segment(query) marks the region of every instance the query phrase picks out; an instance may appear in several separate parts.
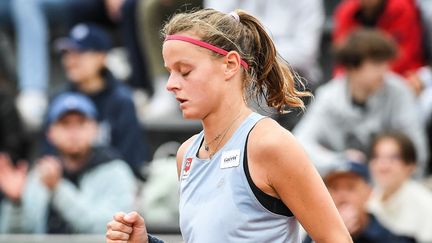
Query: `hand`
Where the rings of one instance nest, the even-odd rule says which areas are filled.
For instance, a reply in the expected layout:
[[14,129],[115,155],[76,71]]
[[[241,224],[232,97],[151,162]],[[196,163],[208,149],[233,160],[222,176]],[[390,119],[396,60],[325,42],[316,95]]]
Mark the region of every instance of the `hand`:
[[39,160],[38,163],[37,168],[39,172],[41,181],[51,190],[55,188],[62,177],[62,169],[61,164],[57,158],[53,156],[45,156]]
[[0,190],[11,200],[15,202],[20,201],[25,185],[26,181],[28,168],[28,164],[23,161],[18,162],[16,169],[13,165],[8,155],[0,153]]
[[125,0],[105,0],[105,8],[106,6],[108,16],[112,19],[110,20],[116,21],[120,20],[121,16],[121,7],[122,7]]
[[351,235],[354,235],[358,233],[363,229],[365,225],[364,216],[360,210],[355,207],[351,205],[343,205],[338,208],[338,210],[348,230]]
[[148,243],[148,239],[147,232],[144,220],[137,212],[131,212],[126,215],[122,212],[118,212],[113,216],[113,220],[108,223],[107,225],[106,242],[109,243],[119,242],[130,243]]

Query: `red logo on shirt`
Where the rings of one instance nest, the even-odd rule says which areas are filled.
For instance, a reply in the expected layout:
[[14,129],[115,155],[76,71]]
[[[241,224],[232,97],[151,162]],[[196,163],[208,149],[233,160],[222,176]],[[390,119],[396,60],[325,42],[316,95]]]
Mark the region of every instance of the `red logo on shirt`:
[[186,158],[186,161],[184,169],[185,174],[188,174],[189,173],[192,162],[192,158]]

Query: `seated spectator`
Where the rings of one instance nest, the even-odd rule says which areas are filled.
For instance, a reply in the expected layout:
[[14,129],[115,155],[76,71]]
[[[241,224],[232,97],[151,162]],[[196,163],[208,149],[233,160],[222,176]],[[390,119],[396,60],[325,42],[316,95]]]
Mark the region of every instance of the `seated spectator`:
[[79,92],[89,97],[94,103],[98,112],[97,120],[100,124],[99,142],[111,146],[119,151],[121,155],[139,177],[144,163],[150,160],[148,155],[143,132],[138,121],[130,89],[124,84],[115,79],[105,67],[106,54],[111,46],[108,36],[104,30],[94,24],[81,23],[75,26],[71,31],[68,38],[60,39],[57,43],[57,48],[63,52],[62,57],[62,62],[66,72],[66,75],[70,82],[66,86],[65,90]]
[[148,76],[146,62],[137,40],[136,16],[135,11],[138,0],[21,0],[2,0],[1,6],[11,12],[13,27],[16,34],[18,77],[18,85],[19,93],[17,99],[18,109],[27,127],[33,130],[40,128],[47,104],[47,95],[49,87],[49,75],[50,71],[49,54],[49,48],[50,38],[53,34],[50,27],[62,31],[66,28],[76,23],[90,21],[99,23],[121,31],[122,43],[126,48],[132,70],[129,81],[132,86],[145,89],[150,93],[152,88]]
[[414,95],[401,78],[389,71],[389,63],[396,53],[394,43],[379,32],[374,30],[359,30],[351,35],[347,40],[336,52],[336,58],[339,64],[345,67],[346,73],[325,84],[318,89],[314,100],[303,118],[293,132],[304,146],[320,172],[325,174],[325,170],[334,163],[344,163],[349,160],[366,162],[366,154],[369,149],[369,145],[374,135],[389,129],[399,130],[408,134],[415,144],[419,156],[418,177],[424,173],[427,153],[425,130],[418,116],[417,108]]
[[15,169],[6,157],[0,157],[0,188],[9,199],[2,202],[0,214],[0,232],[7,233],[101,233],[105,231],[105,222],[109,220],[112,214],[118,211],[128,211],[132,209],[136,191],[134,176],[129,167],[110,149],[106,147],[94,147],[93,143],[97,135],[98,127],[96,120],[96,109],[88,98],[77,93],[64,93],[54,100],[48,112],[49,127],[47,133],[48,138],[57,149],[58,156],[46,156],[39,159],[35,168],[27,175],[26,166],[22,165]]
[[109,67],[118,77],[125,80],[134,90],[139,90],[149,94],[153,93],[153,89],[149,73],[149,66],[146,59],[146,51],[141,48],[138,35],[141,31],[137,25],[138,21],[137,6],[142,1],[138,0],[76,0],[72,1],[67,1],[68,9],[72,13],[71,20],[74,24],[82,22],[95,22],[105,27],[109,27],[117,36],[118,43],[126,53],[126,61],[130,68],[130,73],[115,72],[119,65],[111,64]]
[[[415,240],[408,237],[399,236],[391,232],[380,223],[373,214],[368,213],[366,205],[371,193],[372,188],[369,182],[369,172],[367,166],[363,164],[351,162],[347,162],[345,165],[340,164],[331,169],[327,175],[325,175],[323,179],[347,228],[351,235],[354,243],[415,243]],[[308,236],[303,243],[309,243],[313,241]]]
[[419,242],[432,242],[432,194],[428,189],[418,182],[411,179],[411,176],[415,170],[417,160],[416,151],[414,145],[407,136],[397,132],[390,132],[379,135],[373,142],[371,149],[371,153],[370,168],[375,187],[368,205],[369,209],[384,226],[396,233],[406,235],[414,238]]
[[360,27],[373,28],[379,29],[393,38],[397,45],[398,55],[391,65],[392,70],[404,76],[416,70],[425,64],[425,57],[422,49],[424,46],[422,41],[423,35],[422,25],[419,11],[416,5],[416,1],[410,0],[343,0],[337,7],[334,14],[334,23],[333,38],[336,45],[342,43],[352,32]]

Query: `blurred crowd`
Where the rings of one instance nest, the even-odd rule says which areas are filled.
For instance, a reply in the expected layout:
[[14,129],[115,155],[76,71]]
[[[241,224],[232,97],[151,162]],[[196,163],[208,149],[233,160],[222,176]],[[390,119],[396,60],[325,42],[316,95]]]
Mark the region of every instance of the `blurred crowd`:
[[[238,8],[246,10],[259,18],[274,40],[280,54],[299,75],[298,80],[305,83],[304,88],[314,93],[305,112],[295,111],[280,116],[265,108],[261,112],[274,118],[293,133],[302,144],[324,180],[348,229],[356,242],[432,242],[432,11],[432,1],[424,0],[231,0],[227,1],[201,0],[2,0],[0,4],[0,233],[104,233],[106,224],[116,211],[142,210],[149,226],[177,228],[178,220],[175,154],[179,144],[175,142],[164,143],[154,153],[150,144],[156,139],[148,135],[151,125],[182,118],[177,103],[164,87],[169,74],[164,67],[161,51],[162,42],[160,30],[164,22],[175,13],[200,8],[212,8],[228,13]],[[261,109],[263,104],[250,104]],[[312,242],[306,235],[305,242]]]

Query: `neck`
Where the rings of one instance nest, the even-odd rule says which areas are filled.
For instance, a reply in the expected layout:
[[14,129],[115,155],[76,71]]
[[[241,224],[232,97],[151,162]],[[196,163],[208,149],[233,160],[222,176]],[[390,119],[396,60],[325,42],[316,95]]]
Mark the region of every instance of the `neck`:
[[99,92],[105,87],[105,83],[103,78],[101,77],[103,76],[97,76],[88,79],[78,84],[78,89],[85,93],[91,94]]
[[73,173],[78,171],[83,167],[84,167],[88,160],[88,158],[90,154],[90,150],[80,153],[63,154],[63,158],[65,167],[66,170]]
[[382,2],[375,4],[377,5],[370,6],[366,6],[362,8],[363,15],[367,18],[370,19],[377,18],[378,16],[385,6],[385,1],[380,1]]
[[202,121],[204,132],[204,141],[206,149],[207,155],[210,157],[226,143],[242,122],[246,116],[247,116],[252,112],[243,101],[242,103],[237,105],[233,104],[224,106],[220,112],[216,112],[208,115]]
[[355,78],[351,77],[348,76],[348,89],[354,101],[355,101],[358,103],[365,103],[371,94],[371,92],[360,85],[357,84],[362,81],[360,80],[356,80]]

